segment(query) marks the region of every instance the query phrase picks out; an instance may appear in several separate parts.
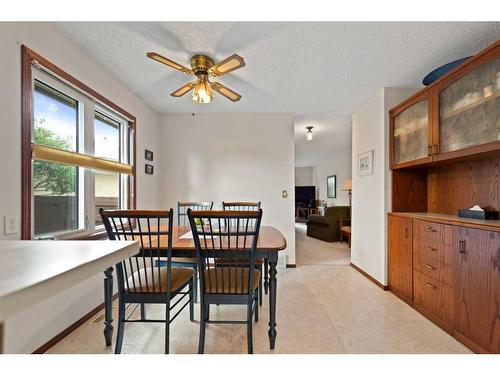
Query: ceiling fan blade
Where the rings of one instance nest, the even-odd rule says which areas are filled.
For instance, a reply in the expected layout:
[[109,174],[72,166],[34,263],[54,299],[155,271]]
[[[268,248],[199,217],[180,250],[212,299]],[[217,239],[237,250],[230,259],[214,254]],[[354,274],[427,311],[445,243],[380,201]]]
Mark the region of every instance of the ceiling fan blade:
[[209,69],[209,74],[216,77],[230,72],[245,66],[245,62],[243,58],[236,54],[234,54],[229,57],[221,61]]
[[154,52],[147,52],[147,57],[164,64],[170,67],[180,71],[186,74],[192,74],[192,70],[185,67],[169,59]]
[[194,87],[195,83],[191,82],[184,85],[169,95],[176,97],[180,97],[184,95],[190,91]]
[[211,83],[212,88],[220,94],[232,101],[235,102],[239,101],[241,99],[241,95],[232,90],[225,86],[217,82],[212,82],[214,83]]

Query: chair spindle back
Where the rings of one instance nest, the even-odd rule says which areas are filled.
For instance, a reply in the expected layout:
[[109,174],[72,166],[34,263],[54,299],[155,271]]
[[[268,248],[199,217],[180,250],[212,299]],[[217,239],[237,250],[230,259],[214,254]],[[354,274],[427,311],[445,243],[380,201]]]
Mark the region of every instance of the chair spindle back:
[[[101,208],[100,214],[110,240],[131,240],[140,242],[140,253],[123,261],[116,265],[119,291],[125,293],[170,293],[172,241],[173,221],[173,208],[168,211],[152,210],[105,210]],[[160,267],[160,259],[164,261],[167,257],[167,267]]]
[[183,227],[189,226],[189,220],[187,216],[187,209],[198,210],[212,210],[213,206],[213,201],[210,202],[178,202],[177,209],[177,224],[180,228],[180,226],[185,226]]
[[[242,294],[252,295],[254,282],[255,256],[262,215],[262,209],[255,211],[187,211],[192,231],[196,249],[196,255],[200,272],[200,283],[203,293]],[[230,263],[222,263],[217,261],[223,259],[231,259]]]

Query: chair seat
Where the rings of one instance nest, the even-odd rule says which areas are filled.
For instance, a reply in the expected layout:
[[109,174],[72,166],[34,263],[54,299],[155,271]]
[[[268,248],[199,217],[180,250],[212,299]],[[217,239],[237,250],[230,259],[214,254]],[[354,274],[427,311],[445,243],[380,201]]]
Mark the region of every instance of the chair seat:
[[[249,274],[250,276],[249,268],[243,267],[222,267],[204,271],[205,289],[205,293],[210,294],[247,294],[248,292]],[[255,269],[253,272],[253,291],[258,288],[260,276],[260,271]]]
[[341,226],[341,231],[345,232],[350,234],[351,232],[351,227],[349,226],[343,226],[342,228]]
[[196,258],[192,258],[176,257],[172,257],[171,259],[172,263],[197,263],[198,261],[198,259]]
[[[133,276],[128,278],[128,289],[126,285],[126,293],[167,293],[167,267],[160,267],[158,276],[158,268],[155,267],[153,272],[149,266],[146,270],[143,268],[138,271],[134,272]],[[190,280],[193,276],[193,270],[186,268],[171,268],[170,292],[175,292],[183,288]],[[146,283],[146,277],[147,279],[147,286]],[[134,285],[134,280],[135,282],[135,288]]]

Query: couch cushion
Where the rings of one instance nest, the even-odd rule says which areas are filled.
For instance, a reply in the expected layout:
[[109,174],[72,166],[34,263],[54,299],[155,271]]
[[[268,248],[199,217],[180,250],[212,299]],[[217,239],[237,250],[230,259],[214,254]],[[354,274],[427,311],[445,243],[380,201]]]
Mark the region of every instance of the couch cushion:
[[307,223],[307,225],[313,224],[314,225],[320,225],[327,226],[330,224],[330,220],[327,217],[319,215],[311,215],[308,220]]

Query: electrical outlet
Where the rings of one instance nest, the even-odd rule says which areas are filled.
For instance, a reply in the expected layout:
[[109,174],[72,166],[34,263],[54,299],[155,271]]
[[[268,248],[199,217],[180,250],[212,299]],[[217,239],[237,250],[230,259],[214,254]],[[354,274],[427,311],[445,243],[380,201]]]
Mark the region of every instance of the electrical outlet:
[[17,217],[15,216],[5,216],[4,219],[4,234],[7,235],[15,234],[18,232]]

